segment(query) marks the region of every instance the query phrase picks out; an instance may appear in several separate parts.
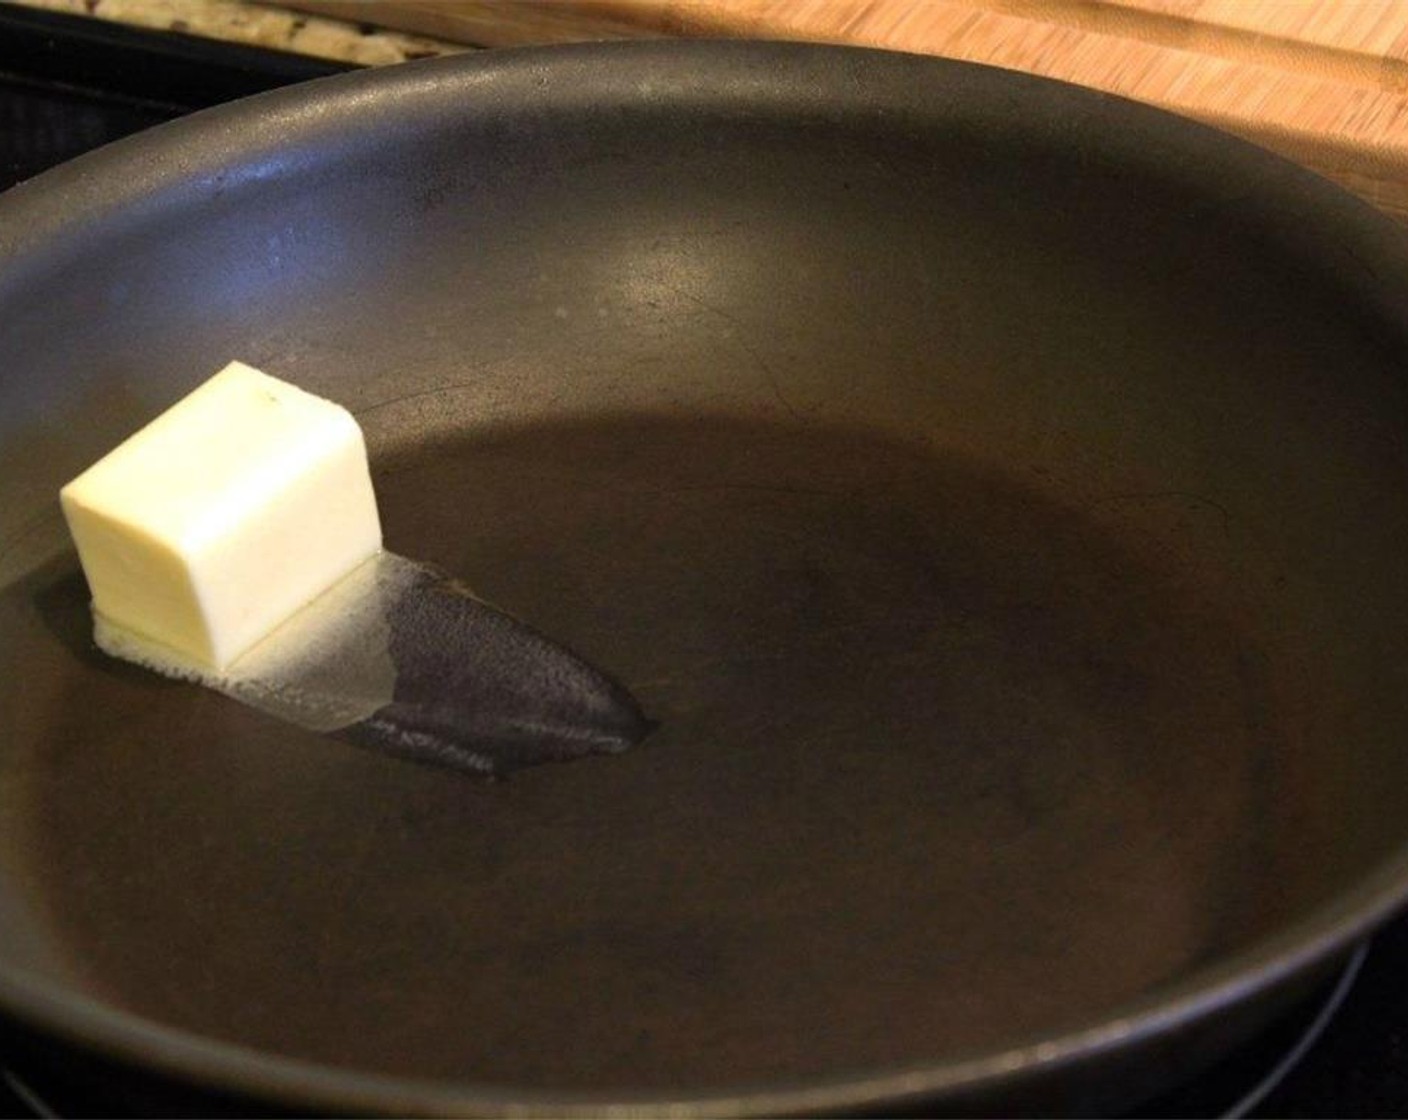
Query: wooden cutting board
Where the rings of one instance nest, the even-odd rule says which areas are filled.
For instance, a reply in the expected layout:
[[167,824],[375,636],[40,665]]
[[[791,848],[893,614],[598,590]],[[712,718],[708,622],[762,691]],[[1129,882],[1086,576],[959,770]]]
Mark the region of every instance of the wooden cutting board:
[[1408,0],[382,0],[378,3],[300,0],[291,6],[485,46],[520,45],[611,38],[702,35],[743,36],[864,44],[981,62],[1057,78],[1150,103],[1239,134],[1315,169],[1408,224]]

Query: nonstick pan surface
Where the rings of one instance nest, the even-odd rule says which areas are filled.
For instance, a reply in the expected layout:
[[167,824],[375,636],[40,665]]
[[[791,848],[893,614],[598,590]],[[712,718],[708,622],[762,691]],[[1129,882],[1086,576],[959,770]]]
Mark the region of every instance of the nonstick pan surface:
[[[879,52],[770,44],[672,43],[505,52],[337,78],[199,114],[44,174],[0,199],[0,991],[8,1009],[71,1043],[185,1080],[298,1107],[463,1114],[675,1107],[684,1112],[1117,1107],[1188,1071],[1252,1029],[1401,901],[1408,886],[1408,440],[1408,259],[1397,227],[1313,176],[1218,133],[1115,99],[1004,72]],[[208,692],[108,660],[92,648],[84,581],[57,515],[57,486],[234,356],[349,405],[366,430],[389,548],[436,564],[625,682],[660,727],[636,750],[481,783],[298,731]]]

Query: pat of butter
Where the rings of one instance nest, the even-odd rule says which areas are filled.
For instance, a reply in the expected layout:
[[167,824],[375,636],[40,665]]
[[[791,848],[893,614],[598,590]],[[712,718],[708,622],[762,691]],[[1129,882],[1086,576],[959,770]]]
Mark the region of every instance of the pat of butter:
[[286,619],[381,549],[381,531],[361,429],[344,408],[234,361],[61,489],[61,504],[89,584],[98,621],[188,658],[195,668],[221,670]]

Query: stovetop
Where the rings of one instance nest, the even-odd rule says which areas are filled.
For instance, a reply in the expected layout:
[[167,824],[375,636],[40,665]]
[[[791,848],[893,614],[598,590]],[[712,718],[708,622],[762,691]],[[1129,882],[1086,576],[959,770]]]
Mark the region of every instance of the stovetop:
[[[0,190],[94,147],[195,110],[256,92],[349,69],[337,63],[0,5]],[[1138,1116],[1234,1115],[1300,1117],[1408,1116],[1408,915],[1390,925],[1349,960],[1341,973],[1261,1036],[1197,1080],[1141,1107]],[[0,1022],[0,1116],[250,1113],[253,1109],[168,1096],[169,1087],[131,1082],[52,1050],[18,1025]]]

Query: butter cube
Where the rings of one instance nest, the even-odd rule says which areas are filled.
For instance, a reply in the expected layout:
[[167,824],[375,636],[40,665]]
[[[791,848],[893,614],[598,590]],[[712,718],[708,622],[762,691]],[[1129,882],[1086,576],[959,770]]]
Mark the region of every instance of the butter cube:
[[99,626],[128,632],[139,646],[153,643],[200,670],[221,670],[295,612],[380,550],[381,532],[362,432],[345,408],[234,361],[61,489],[61,505],[88,581]]

